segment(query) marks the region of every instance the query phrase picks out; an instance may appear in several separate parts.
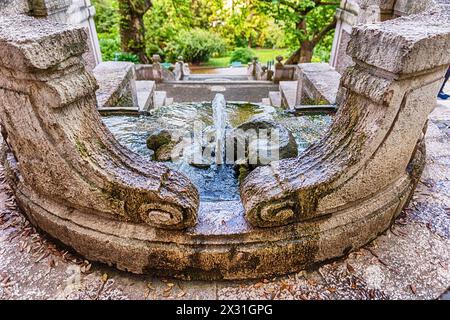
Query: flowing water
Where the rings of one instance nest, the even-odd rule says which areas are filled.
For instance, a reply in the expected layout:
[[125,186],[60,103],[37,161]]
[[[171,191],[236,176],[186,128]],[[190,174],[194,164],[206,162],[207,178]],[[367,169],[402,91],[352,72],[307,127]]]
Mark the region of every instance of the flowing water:
[[226,104],[225,97],[221,94],[217,94],[214,99],[212,103],[213,115],[213,125],[215,133],[215,154],[216,164],[223,164],[225,152],[225,142],[227,122]]
[[[227,129],[233,128],[247,121],[256,116],[269,115],[292,132],[298,145],[299,152],[303,151],[313,142],[319,139],[327,129],[331,121],[331,117],[327,115],[313,115],[296,117],[269,106],[250,104],[227,103],[221,98],[217,98],[214,109],[211,103],[190,103],[174,104],[152,110],[149,116],[136,116],[116,115],[103,117],[103,121],[122,145],[137,153],[150,158],[153,152],[147,148],[146,141],[149,135],[159,129],[166,129],[178,132],[182,135],[193,131],[193,125],[201,123],[204,128],[210,127],[219,132],[214,143],[218,145],[217,141]],[[198,189],[202,201],[218,201],[239,200],[239,187],[238,180],[232,165],[212,165],[207,168],[194,167],[182,159],[175,162],[164,162],[171,168],[182,172],[188,176]],[[223,145],[219,149],[219,153],[223,152]]]

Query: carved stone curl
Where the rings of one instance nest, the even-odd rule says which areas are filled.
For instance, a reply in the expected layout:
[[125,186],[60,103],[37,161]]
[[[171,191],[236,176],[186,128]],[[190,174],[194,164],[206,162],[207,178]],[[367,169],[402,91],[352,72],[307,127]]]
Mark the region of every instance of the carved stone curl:
[[[442,78],[450,62],[450,32],[449,6],[435,6],[433,10],[416,16],[404,17],[382,23],[354,27],[348,52],[356,64],[345,71],[341,81],[339,110],[333,123],[325,137],[306,151],[299,158],[282,160],[257,169],[246,178],[241,187],[241,194],[248,220],[255,226],[270,227],[333,216],[367,201],[381,201],[396,207],[395,214],[401,211],[417,179],[408,169],[427,120],[429,114],[435,106],[437,93],[442,83]],[[387,197],[379,198],[388,190]]]
[[181,229],[195,225],[199,198],[197,190],[185,176],[174,172],[162,165],[148,162],[120,146],[103,124],[96,109],[95,91],[97,87],[95,79],[85,69],[81,56],[86,50],[86,32],[81,28],[58,25],[24,16],[0,17],[0,120],[7,134],[7,141],[12,148],[7,152],[10,168],[21,190],[43,206],[49,201],[62,205],[69,210],[79,210],[91,215],[96,215],[120,221],[143,223],[162,228]]

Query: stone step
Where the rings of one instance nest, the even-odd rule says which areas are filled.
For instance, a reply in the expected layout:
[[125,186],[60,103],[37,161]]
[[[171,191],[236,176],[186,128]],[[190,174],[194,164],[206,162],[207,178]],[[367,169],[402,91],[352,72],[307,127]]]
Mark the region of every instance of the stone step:
[[154,107],[156,108],[164,106],[166,102],[167,95],[166,91],[155,91],[154,94]]
[[97,109],[101,115],[117,115],[119,114],[124,115],[132,115],[139,114],[139,110],[137,108],[133,107],[102,107]]
[[294,109],[296,104],[297,90],[298,86],[298,82],[296,81],[280,81],[279,86],[280,86],[281,100],[281,105],[286,108],[290,109]]
[[155,86],[155,82],[153,81],[136,81],[137,98],[138,98],[139,111],[148,111],[153,108],[154,104],[153,98],[154,94]]
[[274,106],[275,107],[281,107],[281,96],[280,92],[276,91],[270,91],[269,94],[270,105]]
[[269,105],[271,105],[270,98],[263,98],[262,100],[262,104],[265,105],[271,106]]

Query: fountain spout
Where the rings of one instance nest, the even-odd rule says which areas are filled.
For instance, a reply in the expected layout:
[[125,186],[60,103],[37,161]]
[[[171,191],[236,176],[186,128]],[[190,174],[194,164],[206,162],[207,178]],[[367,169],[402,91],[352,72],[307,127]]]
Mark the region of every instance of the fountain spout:
[[223,94],[216,94],[216,95],[212,103],[213,115],[215,133],[215,158],[216,164],[220,165],[224,163],[225,145],[226,127],[227,123],[226,106],[226,102],[225,98]]

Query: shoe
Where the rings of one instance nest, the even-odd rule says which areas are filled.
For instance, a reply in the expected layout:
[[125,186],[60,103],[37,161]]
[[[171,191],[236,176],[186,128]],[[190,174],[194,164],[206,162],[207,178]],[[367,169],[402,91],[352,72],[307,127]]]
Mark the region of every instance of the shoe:
[[439,98],[443,100],[448,100],[450,97],[450,95],[448,95],[442,92],[441,91],[438,95]]

